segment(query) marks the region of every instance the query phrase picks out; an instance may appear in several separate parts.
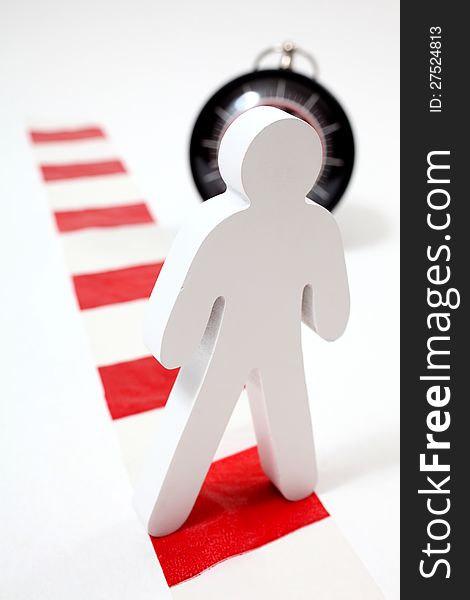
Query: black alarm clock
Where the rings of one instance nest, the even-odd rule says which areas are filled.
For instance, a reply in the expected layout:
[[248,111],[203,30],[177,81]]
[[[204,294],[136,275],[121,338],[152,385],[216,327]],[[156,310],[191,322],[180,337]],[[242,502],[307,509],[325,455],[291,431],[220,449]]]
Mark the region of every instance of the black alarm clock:
[[[202,199],[206,200],[224,192],[226,187],[219,173],[217,158],[220,141],[226,129],[237,116],[253,107],[265,105],[274,106],[304,120],[314,127],[320,136],[323,148],[323,162],[320,176],[307,197],[330,210],[334,208],[345,191],[352,173],[354,161],[354,140],[350,123],[342,107],[335,97],[313,78],[292,70],[294,54],[300,54],[310,62],[317,76],[318,71],[314,58],[290,41],[261,52],[255,64],[255,69],[228,82],[215,92],[202,109],[195,123],[190,142],[190,161],[193,178]],[[260,69],[258,64],[273,51],[282,54],[279,68]]]

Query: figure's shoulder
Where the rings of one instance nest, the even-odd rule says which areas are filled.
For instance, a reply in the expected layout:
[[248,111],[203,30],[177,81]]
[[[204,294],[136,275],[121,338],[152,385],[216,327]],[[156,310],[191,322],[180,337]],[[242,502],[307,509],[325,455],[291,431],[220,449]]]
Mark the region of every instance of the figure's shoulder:
[[175,245],[179,245],[190,246],[195,254],[200,247],[207,245],[208,240],[214,237],[212,234],[223,229],[230,229],[231,226],[235,226],[234,220],[238,214],[249,206],[241,197],[225,192],[224,194],[214,197],[195,207],[187,216],[175,239]]
[[189,226],[208,232],[232,222],[237,215],[245,211],[250,206],[240,196],[228,191],[209,199],[200,205],[194,213],[189,217],[188,222]]
[[326,219],[329,218],[333,218],[332,213],[316,202],[312,200],[307,197],[305,200],[305,204],[309,213],[312,214],[318,215]]
[[339,231],[337,221],[331,212],[322,206],[312,200],[306,199],[305,212],[308,216],[308,221],[310,226],[315,228],[316,230],[328,232],[334,232]]
[[223,193],[211,198],[202,203],[200,207],[200,212],[210,213],[219,217],[222,219],[245,210],[249,207],[249,204],[243,197],[227,188],[227,190]]

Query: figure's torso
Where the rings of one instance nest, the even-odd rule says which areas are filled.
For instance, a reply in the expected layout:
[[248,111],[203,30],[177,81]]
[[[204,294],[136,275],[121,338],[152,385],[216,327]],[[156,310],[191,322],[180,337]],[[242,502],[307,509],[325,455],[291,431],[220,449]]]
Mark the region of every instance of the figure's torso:
[[239,344],[242,352],[253,356],[253,360],[264,352],[265,346],[300,343],[300,332],[302,297],[304,288],[308,283],[312,247],[315,243],[315,235],[309,215],[309,208],[305,203],[305,210],[292,210],[287,219],[285,215],[266,214],[249,207],[231,216],[217,226],[207,237],[201,250],[204,254],[201,261],[210,267],[215,281],[216,295],[224,297],[225,307],[218,344]]

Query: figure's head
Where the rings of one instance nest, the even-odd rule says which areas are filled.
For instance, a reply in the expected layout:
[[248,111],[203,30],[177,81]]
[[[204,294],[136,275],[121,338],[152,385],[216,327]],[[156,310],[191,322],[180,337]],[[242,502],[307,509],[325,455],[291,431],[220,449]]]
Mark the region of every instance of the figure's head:
[[229,187],[248,197],[251,202],[284,202],[288,199],[304,198],[313,186],[320,172],[322,161],[322,145],[318,133],[307,123],[283,111],[273,107],[263,106],[254,108],[240,115],[228,128],[221,141],[218,158],[220,172],[224,180]]

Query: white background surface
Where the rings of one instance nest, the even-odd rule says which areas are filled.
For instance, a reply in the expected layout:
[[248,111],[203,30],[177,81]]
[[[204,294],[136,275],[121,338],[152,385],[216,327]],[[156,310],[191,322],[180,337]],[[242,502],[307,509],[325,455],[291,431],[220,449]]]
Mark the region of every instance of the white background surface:
[[[60,404],[64,397],[92,403],[100,392],[63,266],[61,254],[24,132],[28,118],[89,120],[104,125],[162,224],[177,225],[197,198],[190,176],[187,158],[190,129],[199,108],[213,90],[233,76],[250,69],[255,54],[276,41],[291,38],[316,55],[321,67],[320,81],[338,95],[351,118],[356,135],[358,154],[354,178],[337,213],[345,244],[352,299],[351,321],[343,339],[328,346],[306,331],[305,355],[320,467],[319,496],[388,598],[398,598],[398,428],[399,216],[398,193],[399,159],[398,2],[292,0],[286,3],[262,0],[241,2],[82,1],[0,2],[0,188],[2,212],[0,237],[2,280],[2,403],[11,410],[3,435],[2,463],[29,465],[28,429],[39,423],[42,403]],[[9,528],[1,539],[31,530],[33,522],[45,527],[37,504],[17,500],[29,488],[11,468],[7,481],[11,488]],[[25,562],[45,550],[44,538],[23,547]],[[95,443],[111,443],[111,431],[90,434]],[[118,479],[125,478],[124,472],[113,475],[116,489]],[[29,408],[32,396],[36,401],[34,414]],[[15,451],[19,463],[10,462]],[[65,441],[56,439],[56,450]]]

